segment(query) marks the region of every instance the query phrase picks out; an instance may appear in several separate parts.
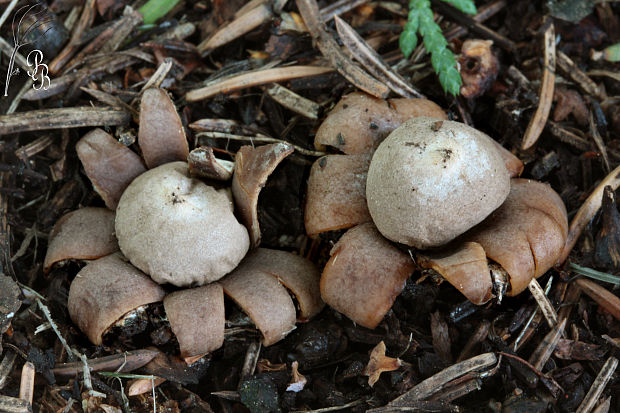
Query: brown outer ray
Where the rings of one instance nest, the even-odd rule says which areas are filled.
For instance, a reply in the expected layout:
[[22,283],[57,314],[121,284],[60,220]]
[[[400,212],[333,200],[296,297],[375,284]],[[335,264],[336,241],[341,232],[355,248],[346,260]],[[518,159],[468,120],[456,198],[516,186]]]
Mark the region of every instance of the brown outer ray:
[[188,144],[180,118],[172,101],[164,90],[159,88],[149,88],[143,92],[140,108],[138,142],[146,165],[150,169],[168,162],[179,161],[186,161],[189,154]]
[[488,257],[501,265],[509,274],[511,287],[507,295],[514,296],[525,290],[531,279],[542,275],[557,262],[566,239],[568,228],[566,210],[559,196],[547,185],[534,181],[523,179],[512,179],[511,184],[511,191],[505,202],[485,220],[465,235],[464,239],[481,243]]
[[372,223],[363,223],[347,231],[332,249],[330,258],[323,271],[320,287],[323,299],[329,306],[342,313],[358,324],[371,329],[378,325],[404,287],[406,281],[414,269],[414,264],[409,255],[399,250],[379,233]]
[[96,346],[102,344],[102,336],[108,328],[125,314],[138,307],[162,300],[165,294],[163,289],[146,275],[125,261],[120,254],[114,254],[99,259],[90,263],[79,272],[72,283],[70,288],[68,302],[68,310],[71,318]]
[[443,119],[448,119],[440,107],[434,103],[425,99],[393,99],[389,101],[378,99],[360,92],[355,92],[345,96],[337,103],[318,129],[315,138],[315,147],[320,150],[325,150],[325,146],[331,146],[347,154],[371,154],[385,137],[409,118],[422,115]]
[[103,199],[108,209],[115,210],[122,193],[134,178],[146,171],[140,157],[130,149],[120,143],[110,135],[101,129],[93,129],[77,142],[76,147],[77,154],[83,165],[86,173],[96,191]]
[[87,207],[70,212],[59,219],[54,226],[50,234],[48,247],[44,262],[44,272],[48,272],[54,263],[70,259],[83,259],[87,260],[96,259],[120,250],[114,234],[114,225],[115,213],[105,208]]
[[485,252],[480,244],[473,242],[466,242],[450,247],[446,251],[430,252],[426,252],[418,255],[418,264],[423,268],[431,268],[439,273],[468,299],[473,303],[479,305],[486,303],[492,298],[492,281],[488,264]]
[[293,152],[293,146],[286,143],[276,143],[262,146],[255,148],[251,146],[242,146],[236,154],[235,166],[232,183],[232,191],[235,204],[241,220],[248,230],[252,249],[260,245],[261,234],[258,220],[257,205],[260,191],[265,184],[269,175],[273,172],[279,163],[287,156]]
[[238,268],[246,268],[249,270],[258,270],[276,277],[283,285],[291,291],[297,300],[300,310],[300,319],[304,321],[308,320],[320,312],[325,304],[321,298],[319,286],[320,278],[320,273],[316,266],[310,261],[298,255],[284,251],[262,248],[257,248],[246,256]]
[[261,332],[263,336],[263,345],[268,346],[279,341],[295,328],[296,313],[294,304],[288,292],[276,278],[261,271],[241,266],[219,281],[227,295],[238,304],[244,312],[250,316],[256,326]]
[[327,155],[315,161],[311,168],[308,185],[305,209],[305,222],[306,232],[311,236],[327,231],[349,228],[361,223],[371,221],[366,201],[366,179],[370,159],[365,155]]
[[164,306],[171,328],[177,339],[180,349],[180,356],[186,360],[198,358],[221,347],[224,341],[225,320],[224,297],[222,287],[217,283],[213,283],[197,288],[180,290],[167,295],[163,301]]

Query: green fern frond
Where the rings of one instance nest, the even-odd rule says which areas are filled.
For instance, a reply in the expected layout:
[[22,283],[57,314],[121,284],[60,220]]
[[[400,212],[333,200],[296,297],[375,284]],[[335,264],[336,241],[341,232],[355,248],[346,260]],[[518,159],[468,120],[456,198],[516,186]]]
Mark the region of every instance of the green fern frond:
[[[399,46],[404,56],[408,58],[416,47],[418,39],[416,33],[417,32],[422,36],[424,47],[431,55],[431,63],[439,78],[440,83],[445,91],[455,96],[459,94],[462,81],[460,74],[457,69],[455,56],[448,47],[448,43],[441,30],[434,20],[430,0],[410,0],[408,20],[404,27],[399,40]],[[470,14],[476,13],[476,7],[472,0],[443,0],[463,12]]]

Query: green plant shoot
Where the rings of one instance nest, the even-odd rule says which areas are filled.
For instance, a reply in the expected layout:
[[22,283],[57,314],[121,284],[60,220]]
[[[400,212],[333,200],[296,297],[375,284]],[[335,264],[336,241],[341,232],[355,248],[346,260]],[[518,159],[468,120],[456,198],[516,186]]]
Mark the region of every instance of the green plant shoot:
[[[455,96],[459,94],[462,81],[460,74],[456,66],[456,58],[448,47],[448,43],[439,26],[435,23],[430,5],[430,0],[410,0],[408,19],[400,36],[399,45],[404,56],[408,59],[418,43],[417,33],[422,36],[424,47],[431,55],[431,63],[439,78],[440,83],[445,91]],[[473,0],[443,0],[464,13],[473,14],[477,12]]]
[[142,14],[143,18],[143,24],[147,25],[155,23],[156,21],[164,16],[175,6],[179,3],[179,0],[149,0],[142,6],[137,10]]

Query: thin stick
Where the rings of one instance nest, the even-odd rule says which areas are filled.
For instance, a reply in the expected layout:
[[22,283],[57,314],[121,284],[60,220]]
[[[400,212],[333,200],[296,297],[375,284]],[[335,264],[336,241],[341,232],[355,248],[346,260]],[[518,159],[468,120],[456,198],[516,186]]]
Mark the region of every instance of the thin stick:
[[0,135],[12,134],[19,132],[50,129],[83,127],[86,126],[114,126],[128,123],[131,118],[130,113],[124,110],[108,108],[92,107],[72,107],[68,108],[43,109],[0,116]]
[[551,356],[563,334],[567,320],[565,319],[560,323],[555,325],[552,329],[543,339],[539,345],[530,357],[529,361],[536,369],[540,371]]
[[536,143],[545,126],[550,112],[554,94],[555,72],[556,63],[554,26],[551,21],[544,33],[544,61],[543,74],[539,92],[539,104],[526,129],[521,147],[522,150],[526,150]]
[[256,142],[265,143],[283,143],[292,145],[296,152],[298,152],[303,155],[320,157],[328,154],[325,152],[310,150],[303,148],[286,141],[270,137],[262,136],[245,136],[226,133],[218,132],[200,132],[195,135],[198,138],[202,137],[214,139],[227,139],[239,141],[248,141],[252,143]]
[[554,328],[558,323],[558,317],[556,312],[539,284],[535,278],[533,278],[528,285],[528,288],[534,297],[538,304],[550,328]]
[[611,378],[618,365],[618,359],[611,357],[608,358],[582,402],[576,411],[576,413],[586,413],[590,412],[598,401],[605,387]]
[[312,66],[288,66],[254,71],[237,75],[224,79],[217,79],[214,83],[201,88],[189,91],[186,95],[186,101],[193,102],[209,98],[221,93],[229,93],[234,91],[264,84],[289,80],[297,78],[315,76],[327,73],[334,70],[328,67]]

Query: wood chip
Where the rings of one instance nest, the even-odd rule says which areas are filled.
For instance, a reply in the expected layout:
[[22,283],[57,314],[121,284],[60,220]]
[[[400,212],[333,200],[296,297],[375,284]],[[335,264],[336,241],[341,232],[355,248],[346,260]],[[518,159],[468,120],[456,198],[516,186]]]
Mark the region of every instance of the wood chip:
[[347,57],[330,34],[324,29],[316,0],[297,0],[296,3],[299,11],[311,35],[320,51],[330,62],[334,68],[350,82],[360,89],[376,97],[383,98],[387,97],[390,89],[384,84],[371,76],[362,70],[352,61]]
[[27,402],[32,405],[34,394],[35,368],[31,362],[27,361],[22,367],[20,384],[19,393],[19,397]]
[[129,111],[110,108],[88,107],[71,107],[69,108],[43,109],[0,116],[0,135],[14,134],[19,132],[65,128],[74,128],[90,126],[114,126],[127,124],[131,119],[131,115]]
[[620,298],[595,282],[584,278],[574,281],[580,287],[582,291],[595,301],[618,320],[620,320]]
[[31,405],[25,400],[18,398],[2,395],[0,395],[0,411],[4,413],[31,413],[32,409]]
[[343,20],[336,16],[335,19],[337,29],[343,43],[356,60],[367,70],[374,76],[382,81],[393,91],[397,94],[406,98],[416,97],[420,98],[424,97],[421,93],[416,90],[404,79],[390,67],[386,64],[382,57],[371,47],[366,42],[354,29]]
[[390,402],[387,406],[398,407],[407,407],[411,403],[416,401],[423,400],[442,390],[450,382],[471,372],[474,372],[489,368],[497,362],[497,357],[492,353],[485,353],[453,365],[426,379],[404,394]]
[[591,221],[601,207],[604,190],[606,186],[610,185],[614,191],[620,186],[620,166],[618,166],[601,181],[579,209],[571,222],[563,251],[558,260],[558,264],[562,264],[567,258],[587,224]]
[[549,116],[553,99],[555,82],[556,52],[554,26],[552,22],[547,22],[549,24],[544,33],[544,58],[543,75],[539,91],[539,104],[534,114],[529,123],[523,138],[521,149],[526,150],[535,144],[543,130]]
[[318,114],[320,109],[320,105],[295,93],[292,91],[278,84],[275,84],[268,89],[267,90],[267,94],[277,102],[286,108],[307,118],[312,119],[318,119]]
[[213,49],[220,47],[238,38],[271,20],[273,13],[269,4],[261,4],[256,7],[239,16],[234,20],[214,33],[198,45],[198,51],[204,56]]
[[279,82],[297,78],[315,76],[327,73],[334,70],[328,67],[314,66],[289,66],[269,69],[261,69],[254,71],[237,75],[224,79],[220,79],[202,88],[191,90],[186,95],[186,101],[191,102],[198,101],[212,97],[220,93],[229,93],[234,91],[268,83]]

